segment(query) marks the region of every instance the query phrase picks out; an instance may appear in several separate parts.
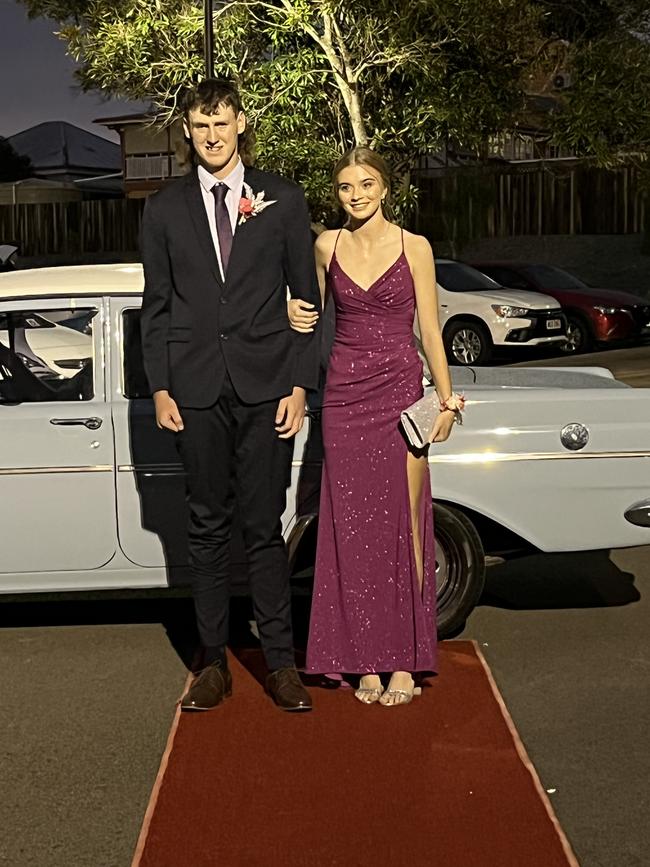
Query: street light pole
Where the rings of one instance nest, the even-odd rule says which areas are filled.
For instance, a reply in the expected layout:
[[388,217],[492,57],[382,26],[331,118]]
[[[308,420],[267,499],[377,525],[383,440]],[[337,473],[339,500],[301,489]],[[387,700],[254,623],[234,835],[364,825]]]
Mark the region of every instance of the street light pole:
[[204,10],[204,49],[205,77],[210,78],[214,77],[213,37],[213,0],[203,0]]

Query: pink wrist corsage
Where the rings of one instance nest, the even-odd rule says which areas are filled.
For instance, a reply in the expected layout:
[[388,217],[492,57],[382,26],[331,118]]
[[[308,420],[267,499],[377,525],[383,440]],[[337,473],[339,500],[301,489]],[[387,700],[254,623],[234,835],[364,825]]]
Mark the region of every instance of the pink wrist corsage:
[[464,394],[453,393],[450,397],[443,401],[440,401],[439,408],[441,412],[446,410],[451,411],[455,414],[455,420],[458,424],[462,424],[462,413],[464,409],[466,400]]

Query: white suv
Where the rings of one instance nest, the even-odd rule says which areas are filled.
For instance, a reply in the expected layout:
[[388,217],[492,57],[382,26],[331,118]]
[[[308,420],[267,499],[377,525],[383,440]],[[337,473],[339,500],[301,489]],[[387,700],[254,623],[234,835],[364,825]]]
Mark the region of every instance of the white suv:
[[509,347],[561,344],[566,341],[567,320],[555,298],[540,293],[520,290],[505,289],[493,280],[470,266],[456,261],[439,259],[436,263],[441,328],[448,357],[452,364],[469,365],[486,364],[492,356],[494,346]]

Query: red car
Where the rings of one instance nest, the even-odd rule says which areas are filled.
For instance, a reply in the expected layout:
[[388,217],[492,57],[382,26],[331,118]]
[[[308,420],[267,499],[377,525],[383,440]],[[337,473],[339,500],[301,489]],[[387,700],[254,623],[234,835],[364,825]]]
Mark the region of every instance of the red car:
[[473,267],[481,271],[505,287],[541,292],[554,298],[560,303],[568,319],[567,340],[560,348],[567,353],[588,352],[597,345],[627,340],[638,340],[641,336],[650,335],[650,300],[623,291],[591,287],[561,268],[552,265],[493,261],[472,263]]

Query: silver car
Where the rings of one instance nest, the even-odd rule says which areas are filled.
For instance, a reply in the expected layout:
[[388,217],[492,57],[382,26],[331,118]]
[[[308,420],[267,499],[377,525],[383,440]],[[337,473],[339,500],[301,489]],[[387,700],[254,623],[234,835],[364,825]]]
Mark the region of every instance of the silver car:
[[[0,275],[0,592],[160,587],[188,582],[185,524],[184,478],[171,433],[157,430],[140,351],[139,312],[143,282],[140,265],[104,265],[21,271]],[[430,447],[432,497],[435,502],[439,631],[443,636],[460,627],[483,590],[486,557],[523,549],[556,552],[650,544],[650,389],[630,389],[600,369],[554,369],[456,368],[454,385],[467,393],[466,421],[448,442]],[[307,425],[297,438],[283,526],[296,582],[309,582],[313,566],[321,459],[318,400],[313,400]],[[234,580],[245,582],[244,552],[235,535]],[[36,345],[43,328],[66,339],[48,341],[46,353]]]

